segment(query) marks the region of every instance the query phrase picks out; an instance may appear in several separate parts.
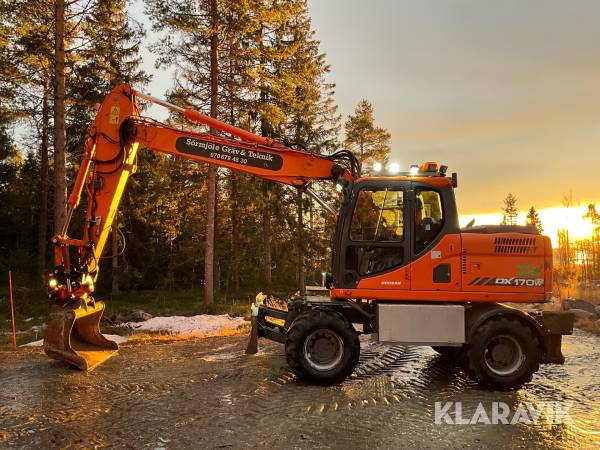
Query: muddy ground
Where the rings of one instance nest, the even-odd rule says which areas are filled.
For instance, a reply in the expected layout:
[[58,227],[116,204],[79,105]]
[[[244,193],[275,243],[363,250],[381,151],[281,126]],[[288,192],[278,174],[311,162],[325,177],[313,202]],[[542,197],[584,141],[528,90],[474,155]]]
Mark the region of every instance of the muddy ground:
[[[600,441],[600,338],[577,329],[574,335],[565,338],[564,351],[568,364],[543,366],[530,384],[515,392],[482,391],[462,372],[425,347],[384,346],[363,341],[361,362],[355,374],[341,385],[330,387],[307,386],[299,383],[287,369],[282,346],[262,340],[260,354],[252,356],[243,355],[245,336],[169,342],[140,343],[123,346],[118,355],[88,374],[69,369],[61,363],[48,360],[39,349],[0,353],[0,447],[19,448],[79,447],[182,448],[345,448],[598,448]],[[462,401],[463,417],[471,418],[480,401],[489,414],[494,401],[510,404],[511,416],[521,402],[572,404],[570,411],[572,422],[552,425],[542,418],[537,424],[495,425],[468,425],[434,424],[435,402]],[[456,419],[454,408],[449,415]]]

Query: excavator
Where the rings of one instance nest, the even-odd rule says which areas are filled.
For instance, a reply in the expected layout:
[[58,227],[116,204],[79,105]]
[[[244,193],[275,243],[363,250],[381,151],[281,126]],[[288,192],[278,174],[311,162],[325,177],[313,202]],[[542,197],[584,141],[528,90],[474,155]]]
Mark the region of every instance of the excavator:
[[[83,155],[67,206],[67,219],[61,233],[53,237],[55,264],[46,281],[51,311],[44,338],[45,354],[83,370],[91,370],[116,353],[119,345],[102,335],[99,325],[106,304],[92,295],[99,273],[99,263],[129,176],[135,173],[138,147],[231,169],[303,190],[334,216],[331,273],[323,273],[323,284],[329,295],[304,294],[290,301],[286,311],[258,302],[252,305],[252,335],[284,343],[287,362],[299,379],[307,383],[326,385],[339,383],[352,374],[360,356],[360,336],[378,342],[432,347],[441,356],[464,366],[481,385],[501,389],[515,389],[529,381],[542,363],[564,363],[561,347],[562,336],[573,332],[573,315],[567,312],[527,310],[527,304],[550,302],[552,294],[553,255],[550,239],[530,226],[472,226],[460,229],[454,191],[458,184],[456,172],[448,176],[446,166],[431,162],[411,166],[407,172],[374,164],[370,174],[363,176],[357,159],[345,149],[326,156],[260,136],[205,115],[193,109],[180,107],[137,91],[125,83],[113,89],[102,102],[86,138]],[[210,133],[181,130],[140,115],[139,100],[161,105],[195,123],[210,127]],[[68,237],[69,223],[85,192],[86,205],[82,239]],[[312,182],[327,180],[339,193],[339,208],[334,209],[312,188]]]

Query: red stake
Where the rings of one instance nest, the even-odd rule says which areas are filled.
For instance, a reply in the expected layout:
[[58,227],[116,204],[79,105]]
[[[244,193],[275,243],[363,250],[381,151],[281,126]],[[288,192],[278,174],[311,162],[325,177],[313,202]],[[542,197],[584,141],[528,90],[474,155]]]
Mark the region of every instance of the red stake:
[[12,286],[12,282],[11,271],[8,272],[9,286],[10,303],[11,309],[12,329],[13,347],[15,350],[16,348],[16,338],[15,329],[14,308],[13,301]]

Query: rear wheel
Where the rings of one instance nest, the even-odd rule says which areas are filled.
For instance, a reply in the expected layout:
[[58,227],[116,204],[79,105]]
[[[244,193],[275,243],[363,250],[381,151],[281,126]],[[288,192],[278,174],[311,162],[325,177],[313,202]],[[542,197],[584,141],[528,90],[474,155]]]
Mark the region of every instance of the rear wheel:
[[333,310],[321,309],[305,311],[296,317],[288,332],[285,345],[286,356],[289,366],[300,379],[308,383],[326,385],[340,382],[352,373],[359,359],[360,347],[358,336],[352,325],[343,317]]
[[477,329],[470,340],[467,351],[468,367],[480,384],[501,389],[517,388],[527,382],[531,381],[532,375],[539,369],[539,349],[538,340],[533,334],[531,329],[518,320],[505,318],[490,319]]

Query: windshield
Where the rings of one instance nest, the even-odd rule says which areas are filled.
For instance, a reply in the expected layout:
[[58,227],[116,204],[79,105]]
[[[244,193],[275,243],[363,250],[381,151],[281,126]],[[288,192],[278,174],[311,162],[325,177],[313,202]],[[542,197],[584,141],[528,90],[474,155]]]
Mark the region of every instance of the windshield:
[[351,224],[350,238],[355,241],[399,241],[403,239],[404,232],[403,213],[403,192],[400,190],[395,190],[387,188],[370,188],[361,190],[358,196]]

